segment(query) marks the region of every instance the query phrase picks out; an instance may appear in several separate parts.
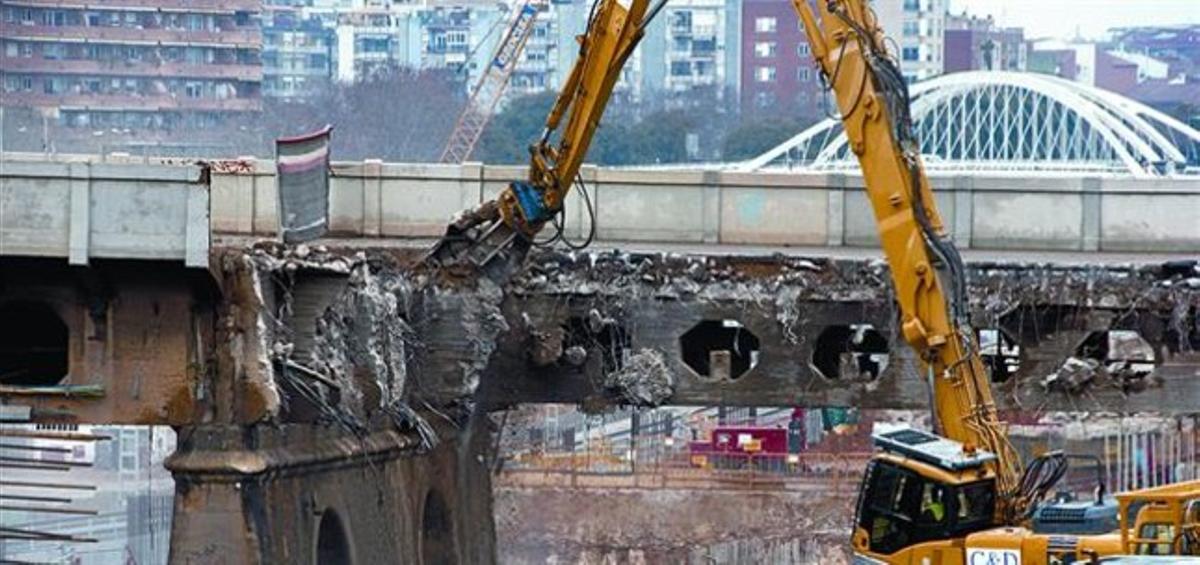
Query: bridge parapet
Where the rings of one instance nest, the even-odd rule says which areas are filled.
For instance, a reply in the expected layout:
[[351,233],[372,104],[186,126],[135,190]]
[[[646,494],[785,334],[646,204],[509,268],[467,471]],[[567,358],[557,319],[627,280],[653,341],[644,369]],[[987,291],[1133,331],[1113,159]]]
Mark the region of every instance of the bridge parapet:
[[[879,240],[860,176],[831,173],[811,173],[617,169],[585,167],[582,174],[592,199],[600,241],[816,246],[877,246]],[[1150,252],[1193,251],[1200,248],[1200,186],[1194,180],[1029,176],[933,176],[933,183],[945,223],[962,247],[979,249]],[[450,217],[495,196],[509,181],[522,178],[526,170],[512,166],[401,164],[370,162],[333,164],[330,201],[331,227],[335,235],[350,237],[425,238],[440,236]],[[213,228],[217,234],[272,236],[278,223],[272,162],[263,161],[229,174],[213,174]],[[574,191],[567,200],[567,234],[578,238],[591,225],[581,191]]]
[[[6,202],[6,228],[0,232],[0,254],[68,255],[74,244],[76,260],[118,254],[141,258],[188,257],[189,265],[198,264],[208,247],[202,228],[211,212],[212,235],[273,237],[277,233],[278,211],[273,161],[248,159],[211,161],[211,191],[206,195],[197,184],[200,168],[193,162],[165,159],[54,157],[7,154],[0,180]],[[811,246],[878,246],[876,228],[859,176],[836,173],[746,172],[723,170],[620,169],[585,167],[581,173],[591,195],[601,241]],[[961,247],[969,249],[1192,253],[1200,248],[1200,183],[1180,178],[1142,179],[1094,176],[936,176],[932,179],[945,223]],[[356,238],[428,238],[440,235],[450,217],[496,195],[510,181],[524,176],[523,167],[388,163],[370,161],[333,163],[331,170],[330,223],[333,236]],[[574,191],[567,200],[567,235],[578,237],[591,225],[580,191]],[[41,195],[37,204],[26,198],[31,192]]]
[[210,192],[201,167],[163,164],[120,164],[80,161],[37,161],[6,158],[0,163],[0,255],[67,258],[72,265],[87,265],[91,259],[143,259],[182,261],[190,267],[207,267],[210,236],[209,218]]

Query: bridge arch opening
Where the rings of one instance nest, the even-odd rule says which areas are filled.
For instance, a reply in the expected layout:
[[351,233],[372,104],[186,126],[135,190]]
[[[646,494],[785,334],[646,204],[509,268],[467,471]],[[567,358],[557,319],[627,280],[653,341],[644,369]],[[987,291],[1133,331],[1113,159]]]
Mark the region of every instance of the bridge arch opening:
[[422,517],[421,557],[423,565],[457,565],[459,561],[457,556],[453,523],[451,513],[441,495],[435,490],[431,489],[425,498]]
[[43,301],[15,300],[0,304],[0,317],[5,323],[0,324],[0,385],[17,386],[52,386],[60,384],[66,377],[69,371],[69,330],[54,308]]
[[319,522],[316,552],[316,565],[352,565],[351,549],[347,534],[341,519],[333,509],[326,509],[322,514]]
[[755,367],[759,362],[761,343],[759,338],[739,321],[730,319],[722,320],[703,320],[684,333],[680,338],[681,355],[685,364],[701,377],[738,379]]
[[878,379],[888,365],[890,358],[890,351],[888,340],[871,324],[829,325],[818,335],[812,350],[811,365],[821,377],[830,380],[862,381],[869,382]]

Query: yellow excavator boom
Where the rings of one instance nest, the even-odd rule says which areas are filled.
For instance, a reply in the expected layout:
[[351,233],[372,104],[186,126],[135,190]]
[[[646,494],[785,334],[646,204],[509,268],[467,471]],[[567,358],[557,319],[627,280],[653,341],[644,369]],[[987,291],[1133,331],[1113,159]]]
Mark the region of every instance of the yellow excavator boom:
[[576,182],[579,171],[624,64],[644,34],[646,27],[666,2],[661,0],[650,10],[649,0],[596,0],[591,9],[585,33],[578,37],[579,55],[546,120],[544,133],[530,148],[531,158],[527,180],[511,183],[497,198],[463,214],[448,227],[447,232],[427,257],[427,262],[440,267],[464,266],[480,271],[496,280],[504,280],[521,264],[535,236],[562,211],[566,196]]
[[969,323],[964,268],[959,253],[947,235],[922,164],[919,146],[912,129],[907,86],[898,66],[885,47],[883,33],[867,0],[817,0],[817,12],[807,0],[792,0],[810,41],[811,51],[837,102],[850,148],[859,161],[867,193],[876,218],[884,254],[890,266],[899,306],[902,336],[918,354],[921,372],[930,388],[934,422],[942,436],[998,455],[993,465],[997,478],[999,513],[1008,516],[1021,516],[1032,501],[1024,501],[1017,495],[1022,466],[998,416],[988,377],[979,352],[977,338]]

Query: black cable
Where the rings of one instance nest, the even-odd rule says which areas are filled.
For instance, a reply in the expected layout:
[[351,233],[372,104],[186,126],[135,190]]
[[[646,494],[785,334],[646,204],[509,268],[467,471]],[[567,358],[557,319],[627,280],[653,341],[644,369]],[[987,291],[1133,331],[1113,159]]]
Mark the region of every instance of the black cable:
[[[845,51],[849,41],[844,41],[839,50],[838,60],[833,73],[826,82],[825,73],[821,71],[821,80],[826,91],[832,91],[835,84],[840,74]],[[842,114],[843,119],[852,116],[857,110],[861,103],[865,90],[868,77],[868,73],[864,73],[858,92],[850,109]],[[828,119],[837,119],[828,112],[828,106],[826,105],[822,107]]]
[[[870,32],[857,23],[840,9],[834,9],[833,13],[847,25],[858,37],[863,57],[868,73],[874,82],[876,89],[883,98],[893,125],[893,135],[900,145],[909,169],[912,193],[909,195],[913,203],[914,213],[928,247],[947,274],[951,297],[949,306],[953,317],[961,324],[965,324],[968,313],[966,294],[965,269],[960,254],[952,242],[938,234],[934,228],[920,190],[921,178],[919,163],[920,145],[915,136],[911,111],[911,99],[907,83],[896,61],[880,52]],[[964,345],[971,348],[971,340],[965,339]]]
[[1023,514],[1010,524],[1030,518],[1036,510],[1037,504],[1065,475],[1069,468],[1069,459],[1060,451],[1051,451],[1036,458],[1027,466],[1019,484],[1016,494],[1023,507]]
[[[589,246],[594,240],[596,233],[596,213],[589,192],[581,174],[577,173],[576,180],[582,197],[587,208],[590,222],[589,232],[587,237],[584,242],[580,244],[576,244],[570,241],[563,232],[562,239],[563,243],[568,247],[574,250],[581,250]],[[564,213],[562,229],[565,233],[566,217]],[[565,201],[563,208],[565,211]]]

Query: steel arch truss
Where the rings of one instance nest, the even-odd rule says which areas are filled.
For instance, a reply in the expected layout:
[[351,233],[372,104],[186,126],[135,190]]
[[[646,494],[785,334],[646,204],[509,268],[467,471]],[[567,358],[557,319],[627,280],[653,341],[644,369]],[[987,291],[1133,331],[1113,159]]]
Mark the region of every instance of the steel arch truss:
[[[1171,176],[1195,171],[1200,164],[1200,132],[1154,109],[1111,92],[1045,75],[1027,73],[978,72],[953,73],[911,86],[915,124],[928,170],[955,173],[1075,173],[1088,172],[1145,177]],[[784,167],[826,171],[857,170],[839,120],[826,119],[740,167],[749,170]]]

